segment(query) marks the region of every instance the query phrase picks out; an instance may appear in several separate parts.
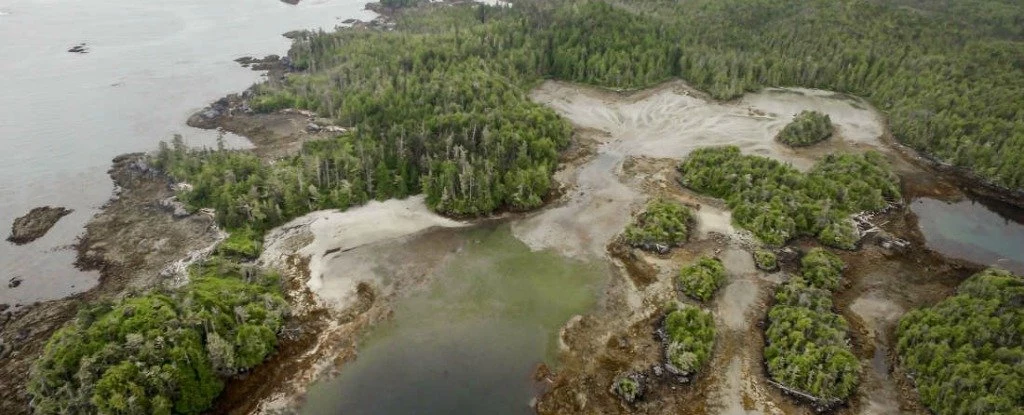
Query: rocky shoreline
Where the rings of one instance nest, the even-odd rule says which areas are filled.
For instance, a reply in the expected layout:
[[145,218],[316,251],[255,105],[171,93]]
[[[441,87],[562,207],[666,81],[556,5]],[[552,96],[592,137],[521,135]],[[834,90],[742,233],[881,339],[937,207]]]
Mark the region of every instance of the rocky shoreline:
[[214,242],[218,237],[218,230],[210,217],[202,214],[178,216],[162,202],[174,195],[169,178],[145,164],[143,154],[116,156],[108,173],[115,184],[115,192],[111,199],[87,224],[83,235],[75,246],[78,254],[75,266],[85,270],[98,270],[100,275],[97,285],[86,291],[66,298],[17,306],[0,313],[0,357],[5,362],[0,367],[0,413],[15,415],[31,413],[26,389],[30,367],[53,332],[72,319],[82,305],[114,300],[132,292],[142,291],[171,282],[172,278],[160,273],[164,268],[192,252]]

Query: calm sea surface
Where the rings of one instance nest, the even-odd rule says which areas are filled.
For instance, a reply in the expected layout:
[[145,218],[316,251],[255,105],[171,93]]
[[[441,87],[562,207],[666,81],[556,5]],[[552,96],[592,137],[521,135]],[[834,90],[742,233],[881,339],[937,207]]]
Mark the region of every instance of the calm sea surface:
[[[280,34],[295,29],[332,28],[347,18],[372,19],[373,13],[363,10],[366,0],[303,0],[297,7],[274,0],[183,0],[161,1],[100,0],[63,1],[49,0],[0,0],[0,157],[0,232],[5,239],[12,220],[39,205],[65,206],[76,210],[57,224],[44,238],[20,247],[0,240],[0,303],[16,304],[55,298],[86,289],[95,284],[96,274],[79,272],[73,268],[74,251],[67,248],[82,233],[84,224],[111,195],[112,184],[106,173],[112,158],[120,153],[153,150],[158,142],[180,132],[192,144],[213,143],[215,133],[190,128],[183,124],[191,112],[228,93],[239,92],[260,79],[261,74],[238,66],[233,59],[248,55],[285,54],[291,42]],[[17,275],[25,280],[19,288],[8,289],[6,281]],[[69,47],[85,42],[88,54],[68,53]],[[229,137],[229,143],[242,147],[246,141]]]

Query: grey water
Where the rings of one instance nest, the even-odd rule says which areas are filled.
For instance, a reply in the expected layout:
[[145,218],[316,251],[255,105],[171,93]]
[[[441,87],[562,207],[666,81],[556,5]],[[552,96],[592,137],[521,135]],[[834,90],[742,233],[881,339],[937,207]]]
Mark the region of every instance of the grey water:
[[918,224],[928,247],[947,256],[966,260],[986,266],[997,266],[1019,274],[1024,274],[1024,211],[995,202],[982,203],[971,199],[966,199],[954,202],[947,202],[930,198],[918,198],[911,203],[910,208],[918,217]]
[[358,357],[343,368],[337,378],[316,384],[309,391],[301,413],[311,415],[346,414],[531,414],[530,401],[536,396],[532,376],[539,363],[556,364],[557,332],[573,315],[585,313],[597,303],[600,289],[610,274],[609,264],[602,262],[584,262],[567,258],[550,251],[534,252],[512,235],[509,225],[464,230],[465,248],[452,255],[428,288],[398,302],[393,319],[376,328],[360,346]]
[[[261,74],[239,66],[233,60],[241,56],[285,55],[291,42],[280,34],[294,29],[331,29],[347,18],[373,19],[374,13],[364,10],[365,0],[305,0],[294,6],[275,0],[185,0],[163,1],[102,0],[61,1],[47,0],[0,0],[0,144],[0,232],[5,239],[12,220],[39,205],[71,207],[76,212],[62,219],[45,237],[22,247],[0,240],[0,303],[23,304],[65,296],[94,286],[97,274],[77,271],[72,265],[75,254],[69,247],[83,231],[83,226],[112,195],[113,186],[106,173],[112,158],[121,153],[155,150],[157,143],[181,133],[191,145],[212,144],[217,133],[189,128],[184,123],[190,113],[229,93],[239,92],[260,79]],[[68,53],[69,47],[85,42],[88,54]],[[24,279],[20,287],[10,289],[5,282],[16,275]],[[248,142],[239,137],[227,137],[229,144],[244,147]]]

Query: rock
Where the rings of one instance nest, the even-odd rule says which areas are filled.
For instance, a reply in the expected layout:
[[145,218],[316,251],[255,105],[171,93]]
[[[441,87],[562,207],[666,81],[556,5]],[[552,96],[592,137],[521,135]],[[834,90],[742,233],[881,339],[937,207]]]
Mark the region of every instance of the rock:
[[293,40],[305,38],[307,37],[307,32],[303,30],[292,30],[282,34],[283,37]]
[[316,133],[314,132],[319,132],[321,129],[321,127],[315,123],[309,123],[305,128],[307,132]]
[[10,279],[8,285],[9,288],[15,288],[19,286],[20,286],[23,281],[24,280],[20,277],[16,276]]
[[777,251],[776,255],[778,262],[791,262],[799,259],[800,253],[792,248],[786,247]]
[[73,210],[62,207],[54,207],[47,206],[43,207],[38,207],[33,209],[25,215],[14,220],[11,233],[7,240],[18,245],[22,245],[33,241],[43,236],[63,217],[73,212]]
[[250,56],[244,56],[233,60],[236,62],[240,64],[244,67],[250,67],[248,66],[254,63],[259,61],[258,60]]
[[160,200],[159,205],[164,208],[171,212],[172,216],[176,218],[181,218],[189,216],[189,213],[185,206],[182,202],[178,201],[175,195],[167,198]]
[[301,1],[299,0],[281,0],[281,2],[292,5],[296,5]]
[[341,22],[344,24],[352,24],[358,21],[359,20],[352,18],[350,18],[343,21]]
[[86,47],[86,43],[81,43],[79,44],[74,46],[68,49],[68,52],[72,53],[76,53],[83,54],[88,53],[88,51]]

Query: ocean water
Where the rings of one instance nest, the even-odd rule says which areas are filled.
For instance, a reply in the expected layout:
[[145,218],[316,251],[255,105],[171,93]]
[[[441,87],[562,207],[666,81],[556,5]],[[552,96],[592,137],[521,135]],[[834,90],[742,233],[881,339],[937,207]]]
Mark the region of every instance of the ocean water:
[[[294,29],[331,29],[347,18],[373,19],[374,13],[364,10],[365,0],[305,0],[294,6],[275,0],[179,0],[167,2],[116,0],[0,0],[0,144],[0,231],[6,239],[11,221],[37,205],[69,206],[76,212],[62,219],[45,237],[22,247],[0,240],[0,303],[21,304],[64,296],[93,286],[98,275],[73,269],[74,251],[69,247],[83,231],[83,225],[111,195],[113,186],[106,173],[112,158],[121,153],[154,150],[158,142],[181,133],[191,145],[213,144],[217,133],[186,127],[185,120],[194,111],[227,94],[243,90],[263,76],[232,61],[241,56],[285,55],[291,42],[280,34]],[[85,42],[88,54],[68,53],[69,47]],[[10,289],[5,282],[16,275],[24,280],[20,287]],[[227,137],[229,145],[247,146],[241,137]]]

